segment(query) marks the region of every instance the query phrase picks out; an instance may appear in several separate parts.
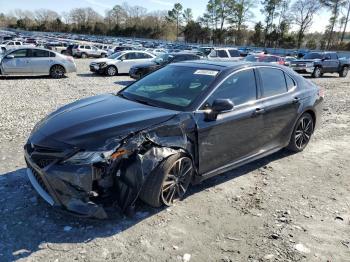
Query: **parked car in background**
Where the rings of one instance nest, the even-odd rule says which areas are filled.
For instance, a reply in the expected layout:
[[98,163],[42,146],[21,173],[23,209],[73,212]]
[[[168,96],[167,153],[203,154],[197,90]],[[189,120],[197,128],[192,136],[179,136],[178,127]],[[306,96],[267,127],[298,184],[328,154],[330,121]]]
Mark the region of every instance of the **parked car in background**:
[[47,49],[63,54],[67,55],[67,51],[68,43],[60,42],[55,42],[53,43],[48,43],[46,46]]
[[85,58],[91,57],[98,58],[102,57],[102,58],[107,56],[107,51],[99,49],[94,46],[90,45],[75,45],[72,49],[72,55],[76,57]]
[[94,61],[90,63],[90,71],[95,73],[104,74],[110,76],[114,76],[118,74],[129,73],[130,68],[134,65],[146,62],[151,60],[156,57],[156,56],[148,52],[132,50],[128,51],[122,51],[114,54],[106,58],[99,59]]
[[0,75],[49,75],[53,78],[62,78],[65,74],[69,73],[76,72],[76,66],[73,58],[46,49],[34,48],[18,48],[20,49],[11,50],[7,52],[4,56],[0,58]]
[[113,48],[108,50],[108,56],[109,56],[115,53],[123,51],[131,50],[135,49],[133,47],[129,46],[117,46]]
[[250,62],[262,62],[276,64],[285,65],[285,61],[284,57],[282,57],[274,55],[269,55],[261,54],[259,55],[249,55],[244,58],[245,61]]
[[30,47],[34,45],[28,44],[24,44],[20,41],[15,41],[9,40],[11,41],[5,41],[0,44],[0,50],[4,53],[9,50],[14,49],[16,49],[20,47]]
[[286,56],[285,59],[285,66],[290,66],[291,62],[295,61],[296,60],[298,59],[292,56]]
[[284,66],[256,63],[226,63],[204,60],[171,64],[152,73],[122,90],[117,94],[106,94],[83,99],[67,105],[52,113],[35,126],[24,147],[24,152],[29,180],[40,196],[51,205],[85,217],[108,218],[106,207],[117,204],[122,212],[128,212],[138,198],[153,207],[170,206],[176,201],[184,198],[189,186],[276,152],[284,148],[297,152],[303,151],[309,143],[322,111],[323,93],[319,87]]
[[315,78],[321,77],[325,73],[337,73],[341,77],[346,77],[348,73],[350,67],[350,63],[349,59],[339,59],[336,52],[311,52],[306,54],[303,58],[293,61],[290,65],[292,69],[299,73],[303,73],[310,74]]
[[242,59],[242,58],[238,49],[234,48],[216,48],[212,50],[208,56],[208,59],[211,60],[234,61],[237,61]]
[[131,67],[129,73],[130,77],[135,79],[139,79],[152,72],[160,68],[172,63],[187,61],[192,60],[197,60],[201,59],[201,57],[197,55],[188,53],[166,53],[168,54],[163,54],[157,57],[146,63],[143,63],[137,64]]

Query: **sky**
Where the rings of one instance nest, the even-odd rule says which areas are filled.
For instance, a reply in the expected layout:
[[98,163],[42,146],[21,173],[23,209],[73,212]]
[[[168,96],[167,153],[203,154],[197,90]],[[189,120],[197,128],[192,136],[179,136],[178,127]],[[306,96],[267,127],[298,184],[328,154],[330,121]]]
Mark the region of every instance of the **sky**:
[[[84,7],[90,7],[102,15],[104,15],[106,9],[111,9],[114,5],[126,2],[130,5],[139,5],[145,7],[148,11],[163,10],[168,10],[172,8],[175,3],[180,2],[184,8],[191,8],[195,18],[201,16],[205,11],[208,0],[138,0],[134,1],[118,0],[0,0],[0,12],[8,13],[12,10],[17,9],[29,10],[31,11],[42,8],[54,10],[59,13],[66,12],[73,8]],[[323,32],[328,22],[330,15],[327,11],[323,11],[315,17],[313,24],[310,31],[316,31]],[[247,24],[252,28],[256,22],[265,20],[260,11],[260,7],[259,6],[252,10],[254,14],[254,18]]]

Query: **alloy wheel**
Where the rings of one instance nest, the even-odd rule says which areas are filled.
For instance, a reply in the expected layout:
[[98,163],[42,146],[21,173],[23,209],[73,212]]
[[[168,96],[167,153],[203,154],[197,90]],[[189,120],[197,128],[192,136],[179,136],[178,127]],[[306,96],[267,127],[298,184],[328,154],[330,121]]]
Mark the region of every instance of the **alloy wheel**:
[[182,199],[185,194],[189,185],[192,175],[193,168],[191,159],[187,157],[183,157],[175,161],[166,175],[162,186],[161,197],[162,202],[166,205],[170,206],[177,200]]
[[305,148],[309,141],[313,132],[313,120],[308,117],[302,117],[304,118],[300,119],[298,126],[295,132],[295,143],[297,147],[301,150],[301,149]]
[[64,69],[60,66],[54,66],[51,70],[51,76],[54,78],[60,78],[64,76]]
[[117,72],[115,67],[114,66],[110,66],[109,68],[108,66],[107,73],[109,76],[115,76]]
[[315,68],[315,73],[314,74],[316,78],[319,78],[320,77],[322,73],[321,74],[321,69],[318,67]]

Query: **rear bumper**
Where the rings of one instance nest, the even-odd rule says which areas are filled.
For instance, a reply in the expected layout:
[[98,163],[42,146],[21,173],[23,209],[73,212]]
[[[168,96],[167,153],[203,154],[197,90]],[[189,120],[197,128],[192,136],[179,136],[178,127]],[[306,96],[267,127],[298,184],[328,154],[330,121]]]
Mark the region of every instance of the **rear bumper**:
[[70,64],[66,64],[65,67],[66,73],[73,73],[77,72],[77,68],[75,63],[68,63]]

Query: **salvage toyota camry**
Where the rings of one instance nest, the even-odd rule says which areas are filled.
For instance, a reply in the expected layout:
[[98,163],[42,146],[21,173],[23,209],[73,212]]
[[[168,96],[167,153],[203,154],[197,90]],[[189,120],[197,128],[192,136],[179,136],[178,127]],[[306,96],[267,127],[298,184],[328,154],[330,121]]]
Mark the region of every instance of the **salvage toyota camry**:
[[72,213],[86,217],[107,218],[106,206],[116,206],[125,212],[132,208],[138,198],[152,206],[170,205],[175,201],[183,198],[190,184],[194,184],[203,180],[287,147],[293,151],[300,152],[306,147],[318,122],[323,98],[323,91],[311,82],[298,75],[288,68],[270,64],[238,62],[234,63],[206,61],[195,61],[172,64],[161,69],[130,85],[116,94],[100,95],[84,99],[62,107],[39,122],[34,128],[25,146],[25,158],[28,166],[27,173],[30,181],[38,193],[52,206],[59,206]]

